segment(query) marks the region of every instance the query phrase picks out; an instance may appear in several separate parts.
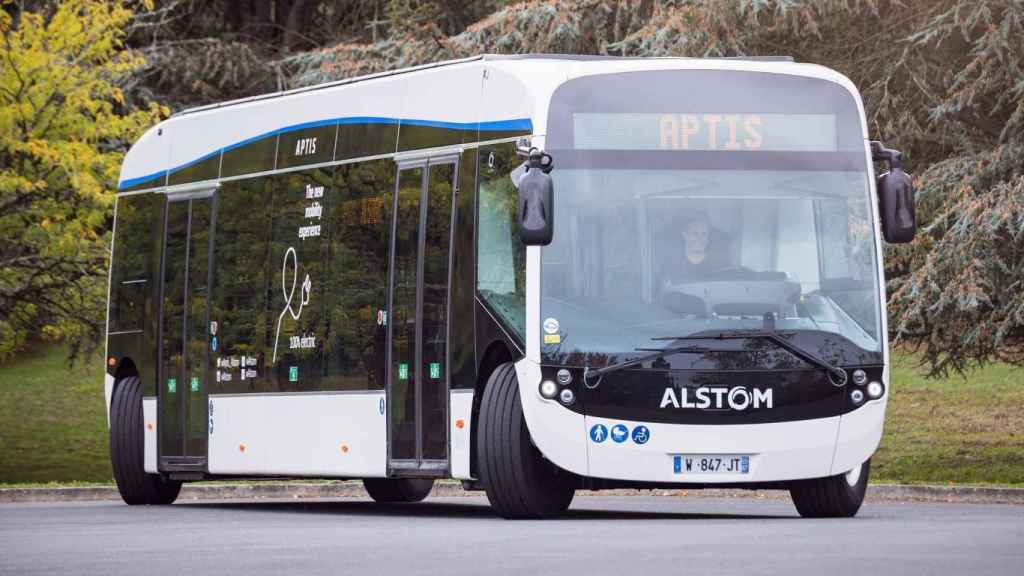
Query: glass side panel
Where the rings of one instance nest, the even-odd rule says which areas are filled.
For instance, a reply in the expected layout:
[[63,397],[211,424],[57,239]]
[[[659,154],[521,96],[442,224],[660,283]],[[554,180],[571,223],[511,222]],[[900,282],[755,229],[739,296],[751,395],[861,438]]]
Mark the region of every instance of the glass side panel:
[[115,234],[110,285],[109,332],[140,330],[146,326],[152,304],[152,290],[158,283],[154,281],[159,250],[153,247],[154,226],[161,217],[164,206],[162,196],[154,194],[144,194],[135,196],[120,197],[117,201]]
[[385,389],[386,374],[387,291],[395,168],[392,160],[380,160],[339,167],[334,178],[336,193],[328,217],[331,232],[328,274],[325,278],[325,289],[329,299],[328,305],[329,339],[327,350],[328,369],[324,388],[343,390]]
[[207,440],[207,396],[208,350],[211,342],[208,329],[209,267],[210,232],[212,215],[212,198],[192,200],[189,247],[188,270],[188,284],[187,329],[186,379],[179,391],[186,399],[187,421],[185,443],[185,454],[189,456],[205,456]]
[[448,388],[447,384],[448,366],[447,357],[450,242],[454,175],[455,164],[442,164],[429,166],[428,201],[425,228],[423,263],[422,356],[420,370],[421,377],[422,409],[423,459],[442,460],[447,458],[447,442],[446,412]]
[[185,318],[185,287],[189,208],[189,202],[168,203],[164,258],[162,315],[162,331],[160,351],[160,376],[158,384],[159,412],[159,453],[163,456],[183,456],[182,422],[184,418],[182,398],[186,385],[183,381],[184,353],[183,342]]
[[214,373],[208,384],[212,393],[239,393],[264,391],[265,387],[275,326],[270,316],[275,320],[279,311],[268,311],[268,296],[275,287],[271,285],[272,271],[281,264],[270,260],[270,229],[272,214],[272,180],[266,178],[226,182],[217,194],[216,239],[213,249],[215,266],[209,317],[211,329],[216,322],[216,350],[212,350]]
[[523,340],[525,333],[525,247],[520,240],[516,218],[517,191],[509,174],[521,163],[513,144],[482,150],[478,174],[479,184],[479,204],[477,246],[477,289],[480,295],[516,334]]
[[273,325],[272,348],[268,351],[273,367],[273,388],[280,391],[319,391],[323,370],[325,295],[323,280],[327,246],[327,232],[325,215],[327,200],[331,192],[332,173],[327,169],[314,169],[274,177],[273,238],[270,263],[272,276],[269,299],[270,314]]
[[413,459],[417,458],[416,441],[416,412],[417,402],[415,384],[420,374],[416,363],[417,257],[419,242],[423,169],[418,167],[400,172],[397,193],[396,206],[391,330],[392,330],[390,407],[391,413],[391,459]]

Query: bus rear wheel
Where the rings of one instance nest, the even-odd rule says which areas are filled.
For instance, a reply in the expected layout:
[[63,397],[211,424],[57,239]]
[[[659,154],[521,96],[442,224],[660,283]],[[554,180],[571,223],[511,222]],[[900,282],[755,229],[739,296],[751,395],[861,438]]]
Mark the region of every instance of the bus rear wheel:
[[432,488],[434,480],[417,478],[401,479],[374,478],[363,480],[364,487],[374,501],[381,503],[419,502],[426,498]]
[[829,477],[797,482],[790,489],[791,496],[797,510],[802,517],[819,518],[854,517],[864,501],[870,469],[870,459],[847,473]]
[[112,467],[118,488],[124,502],[130,505],[166,505],[175,502],[181,487],[181,481],[166,480],[159,475],[147,473],[144,468],[144,431],[142,407],[142,393],[139,378],[134,376],[122,379],[116,387],[112,397],[110,411],[110,447]]
[[572,474],[562,470],[544,458],[532,443],[523,414],[517,377],[512,363],[505,363],[496,368],[489,378],[480,406],[477,451],[480,478],[493,509],[500,515],[509,519],[550,517],[562,513],[569,507],[575,493],[575,479]]

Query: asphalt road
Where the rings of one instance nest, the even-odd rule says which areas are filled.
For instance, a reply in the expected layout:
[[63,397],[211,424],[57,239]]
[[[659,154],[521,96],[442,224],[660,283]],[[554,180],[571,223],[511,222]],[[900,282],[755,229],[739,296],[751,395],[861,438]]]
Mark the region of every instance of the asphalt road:
[[506,521],[493,516],[482,498],[434,498],[414,505],[379,505],[366,500],[209,502],[180,503],[169,507],[129,507],[117,502],[0,504],[0,574],[57,573],[108,574],[403,574],[495,574],[499,573],[597,575],[745,573],[750,574],[1024,574],[1024,507],[1003,505],[898,503],[867,503],[855,520],[800,520],[788,500],[592,496],[578,497],[567,517],[551,521]]

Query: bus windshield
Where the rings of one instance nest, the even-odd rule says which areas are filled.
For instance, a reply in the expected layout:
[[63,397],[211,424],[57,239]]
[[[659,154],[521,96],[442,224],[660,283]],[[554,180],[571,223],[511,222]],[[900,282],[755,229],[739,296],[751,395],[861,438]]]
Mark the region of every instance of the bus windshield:
[[542,355],[545,362],[597,366],[637,355],[636,350],[665,344],[654,339],[733,330],[759,330],[769,314],[777,331],[823,333],[867,353],[880,352],[882,343],[876,250],[864,142],[855,128],[857,109],[826,100],[799,112],[744,101],[723,103],[730,111],[655,105],[655,110],[602,110],[600,102],[584,102],[584,107],[559,110],[557,94],[549,138],[555,163],[554,241],[542,249],[541,270]]

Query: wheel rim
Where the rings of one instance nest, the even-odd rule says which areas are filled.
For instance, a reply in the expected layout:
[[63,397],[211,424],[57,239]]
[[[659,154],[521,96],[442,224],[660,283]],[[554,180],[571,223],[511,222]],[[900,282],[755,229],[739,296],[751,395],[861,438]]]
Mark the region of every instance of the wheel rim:
[[861,474],[862,465],[859,465],[854,468],[845,474],[845,478],[848,485],[852,487],[857,485]]

